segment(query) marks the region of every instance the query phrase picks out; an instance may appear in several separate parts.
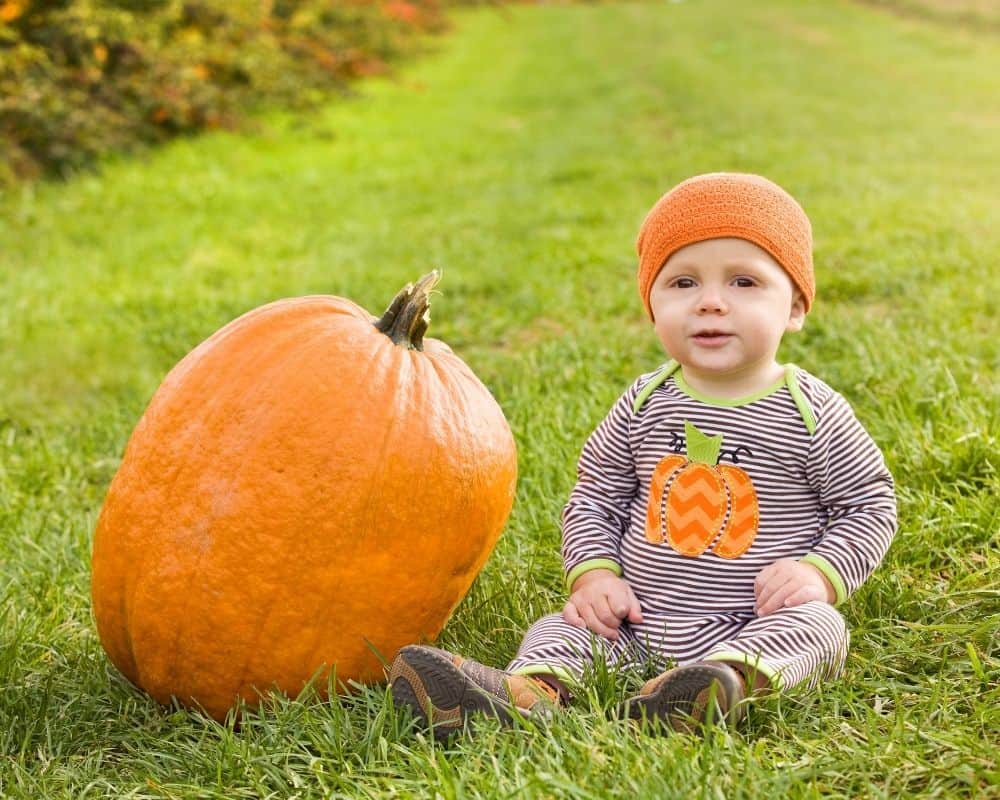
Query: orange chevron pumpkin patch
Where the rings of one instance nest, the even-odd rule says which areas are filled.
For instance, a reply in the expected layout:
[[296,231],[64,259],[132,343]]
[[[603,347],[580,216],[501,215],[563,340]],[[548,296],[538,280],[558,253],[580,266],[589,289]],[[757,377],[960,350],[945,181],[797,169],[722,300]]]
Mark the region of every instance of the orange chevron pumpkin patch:
[[759,519],[758,501],[750,476],[736,465],[718,463],[723,438],[706,436],[693,425],[685,422],[687,457],[674,454],[662,458],[653,471],[647,508],[645,534],[648,541],[659,544],[663,541],[665,528],[667,542],[682,555],[695,557],[706,551],[714,541],[712,552],[724,558],[737,558],[749,549],[757,534]]

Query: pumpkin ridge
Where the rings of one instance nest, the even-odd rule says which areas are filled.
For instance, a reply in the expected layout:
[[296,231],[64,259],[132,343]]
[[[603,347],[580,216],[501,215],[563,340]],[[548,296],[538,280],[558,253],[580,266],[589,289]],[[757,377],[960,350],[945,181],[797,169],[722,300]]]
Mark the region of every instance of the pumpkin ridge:
[[[412,399],[401,392],[399,387],[406,387],[409,383],[395,367],[405,362],[404,370],[412,368],[405,350],[401,350],[384,337],[366,337],[362,341],[370,347],[359,357],[364,365],[358,383],[364,385],[364,395],[370,399],[389,397],[393,398],[395,408],[377,412],[373,402],[356,404],[363,412],[365,419],[371,421],[374,414],[379,415],[375,423],[381,426],[384,434],[379,447],[371,446],[370,471],[356,480],[368,488],[368,499],[358,505],[365,507],[367,520],[360,528],[364,531],[378,531],[378,514],[380,503],[385,502],[376,495],[384,483],[386,467],[391,460],[386,454],[394,435],[398,434],[400,418]],[[323,625],[311,626],[312,642],[300,650],[314,655],[310,662],[318,668],[309,674],[302,673],[290,676],[296,683],[295,688],[280,687],[291,694],[297,693],[306,682],[319,675],[317,670],[321,667],[314,656],[325,651]],[[281,598],[273,592],[269,606],[257,624],[256,643],[275,638],[276,633],[267,629]],[[309,362],[322,364],[329,361],[336,349],[324,340],[316,345],[316,357],[310,360],[304,352],[301,361],[307,362],[306,366],[287,365],[289,372],[294,373],[310,368]],[[268,691],[271,687],[248,683],[248,676],[252,677],[251,665],[259,648],[250,649],[235,690],[242,695],[242,689],[252,687],[259,693]],[[310,617],[318,619],[331,612],[320,601],[320,591],[310,592]],[[327,582],[321,568],[308,571],[309,580],[319,589]],[[374,375],[393,375],[395,386],[374,384],[370,378]],[[368,320],[359,329],[353,320],[348,323],[352,332],[367,331]],[[330,667],[329,653],[325,653],[322,675],[326,675]],[[374,366],[387,360],[392,361],[392,365],[383,370]],[[302,595],[297,595],[297,602],[302,603]]]
[[[200,552],[193,566],[189,567],[178,614],[183,623],[176,625],[173,642],[166,648],[176,656],[170,660],[168,679],[172,685],[184,679],[183,673],[190,669],[190,661],[193,657],[191,642],[197,620],[191,612],[193,602],[200,597],[197,588],[207,584],[203,567],[206,559],[215,555],[206,548]],[[255,352],[238,362],[225,364],[228,371],[238,375],[246,370],[247,361],[256,366],[254,389],[280,381],[281,372],[295,372],[298,368],[280,355],[291,341],[299,337],[292,332],[278,338],[269,330],[259,332],[268,338],[263,353]],[[270,439],[273,431],[261,429],[255,420],[253,437],[240,437],[244,455],[228,475],[238,497],[237,508],[247,502],[240,496],[241,479],[253,458],[248,457],[261,451],[260,444]],[[259,409],[259,403],[240,401],[237,409],[223,407],[228,398],[218,395],[213,397],[207,410],[204,426],[216,431],[221,422],[227,430],[240,428],[239,423],[224,424],[235,409],[245,414]],[[304,298],[272,303],[264,307],[269,313],[245,321],[249,322],[276,322],[279,317],[298,312],[311,312],[318,298]],[[257,642],[266,629],[263,623],[271,614],[276,598],[271,596],[269,609],[263,614],[257,613]],[[251,340],[257,338],[258,332],[256,326],[232,332]],[[227,515],[210,514],[207,529],[212,532]],[[181,459],[178,475],[183,473],[190,463],[187,459]],[[300,352],[298,361],[308,361],[309,347]],[[229,543],[221,536],[216,543],[226,549]],[[251,653],[241,669],[246,671]],[[242,685],[242,676],[236,689]],[[235,692],[229,697],[236,698]]]
[[377,454],[372,463],[372,471],[363,483],[367,486],[365,501],[359,505],[365,508],[365,530],[377,530],[381,499],[378,495],[392,460],[386,456],[400,427],[399,420],[405,418],[407,409],[412,403],[413,398],[408,394],[404,396],[399,387],[408,387],[409,383],[403,376],[413,370],[413,365],[408,358],[398,356],[407,354],[405,350],[399,350],[397,345],[386,339],[379,339],[372,364],[387,361],[398,362],[384,372],[393,376],[396,385],[383,390],[380,395],[392,397],[392,408],[386,415],[386,424],[381,427],[382,436],[378,443],[372,442],[371,447]]
[[274,611],[278,604],[278,595],[272,594],[269,599],[268,606],[256,628],[252,646],[246,648],[242,666],[233,673],[237,676],[234,688],[228,693],[228,697],[235,698],[242,696],[244,687],[252,688],[260,694],[271,687],[258,687],[252,683],[248,685],[247,680],[251,671],[250,666],[252,660],[259,651],[259,645],[267,630],[267,624],[272,617]]
[[[137,631],[134,624],[138,603],[143,596],[158,594],[155,584],[160,582],[151,578],[150,572],[157,573],[148,565],[159,550],[170,543],[155,540],[152,547],[139,547],[140,557],[128,574],[133,580],[126,581],[128,611],[124,634],[135,657],[135,635],[147,631]],[[172,608],[180,622],[175,629],[173,640],[164,649],[169,652],[186,656],[189,651],[181,644],[191,620],[190,612],[193,595],[191,587],[201,574],[200,566],[204,557],[204,552],[198,560],[198,569],[190,571],[183,591],[173,592],[171,603],[179,603],[182,609]],[[161,481],[159,495],[168,495],[172,487],[183,480],[188,472],[196,467],[191,459],[158,452],[155,456],[156,466],[152,467],[162,478],[164,469],[171,471],[169,479]],[[162,398],[158,390],[139,424],[154,428],[153,433],[176,429],[176,425],[172,424],[180,409]],[[212,350],[198,348],[192,351],[169,373],[164,383],[173,377],[175,386],[183,381],[198,380],[203,361],[211,356]],[[213,394],[204,404],[204,413],[209,422],[202,422],[199,428],[214,427],[209,421],[221,415],[219,409],[226,398]],[[164,518],[178,510],[167,502],[156,502],[159,512],[155,523],[143,524],[143,530],[157,530],[163,527]],[[184,449],[186,443],[201,434],[192,431],[192,425],[182,427],[183,438],[178,438],[176,431],[171,437],[171,446],[176,450]],[[254,322],[268,317],[281,308],[278,301],[243,316]],[[169,664],[169,680],[173,682],[182,666],[173,659]],[[227,331],[229,337],[247,334],[231,323],[222,329]],[[140,667],[137,660],[136,671],[143,683],[149,683],[149,672]],[[242,370],[242,365],[226,365],[233,370]],[[130,458],[127,447],[124,461]],[[148,465],[149,457],[139,466]],[[162,674],[156,684],[162,683]]]
[[[129,558],[136,559],[135,548],[139,550],[138,564],[132,563],[122,592],[127,613],[123,619],[124,629],[123,635],[135,664],[135,674],[142,680],[142,667],[136,655],[136,647],[138,643],[135,639],[136,631],[134,625],[138,596],[145,582],[144,577],[148,575],[147,565],[153,554],[153,548],[138,546],[138,542],[130,541]],[[161,495],[175,483],[188,465],[184,462],[177,464],[170,464],[172,475],[159,487]],[[159,507],[155,525],[146,527],[161,528],[164,520],[172,510],[168,503],[156,503]]]

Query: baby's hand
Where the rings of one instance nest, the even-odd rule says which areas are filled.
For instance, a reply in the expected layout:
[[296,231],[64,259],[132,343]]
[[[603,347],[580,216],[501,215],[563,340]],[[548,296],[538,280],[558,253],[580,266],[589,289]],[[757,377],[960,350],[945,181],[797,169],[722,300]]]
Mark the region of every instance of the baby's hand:
[[642,623],[640,604],[628,583],[608,569],[595,569],[584,573],[574,582],[569,599],[563,610],[563,618],[574,627],[585,627],[597,634],[616,641],[621,620],[625,618],[634,623]]
[[836,598],[835,590],[826,577],[813,565],[793,559],[782,559],[762,569],[755,579],[754,588],[756,600],[755,609],[758,616],[765,616],[783,608],[793,607],[810,601],[819,600],[832,604]]

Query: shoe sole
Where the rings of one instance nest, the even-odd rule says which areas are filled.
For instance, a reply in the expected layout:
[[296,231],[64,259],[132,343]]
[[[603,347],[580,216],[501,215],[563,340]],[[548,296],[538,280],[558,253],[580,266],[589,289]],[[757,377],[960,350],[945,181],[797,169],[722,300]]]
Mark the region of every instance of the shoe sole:
[[453,664],[450,659],[435,652],[418,646],[407,646],[400,651],[390,667],[389,680],[394,704],[411,708],[424,727],[430,728],[436,740],[443,740],[462,729],[471,715],[484,715],[496,718],[506,725],[514,723],[508,707],[498,698],[489,695]]
[[[638,695],[628,700],[626,707],[627,716],[632,719],[660,722],[671,730],[691,733],[720,721],[735,722],[743,715],[739,700],[743,694],[736,678],[726,670],[705,666],[692,665],[669,675],[651,694]],[[707,692],[707,702],[699,702],[699,697]]]

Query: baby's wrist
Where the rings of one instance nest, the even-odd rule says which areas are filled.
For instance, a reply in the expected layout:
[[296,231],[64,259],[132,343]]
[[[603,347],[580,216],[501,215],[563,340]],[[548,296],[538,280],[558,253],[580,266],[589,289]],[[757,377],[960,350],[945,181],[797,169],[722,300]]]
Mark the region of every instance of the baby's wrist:
[[803,561],[798,562],[809,568],[819,579],[826,595],[826,602],[831,605],[835,604],[837,596],[836,589],[826,575],[816,565]]
[[601,580],[605,580],[610,577],[619,579],[619,575],[614,571],[610,569],[602,567],[596,567],[585,572],[576,577],[570,589],[571,594],[589,584]]

